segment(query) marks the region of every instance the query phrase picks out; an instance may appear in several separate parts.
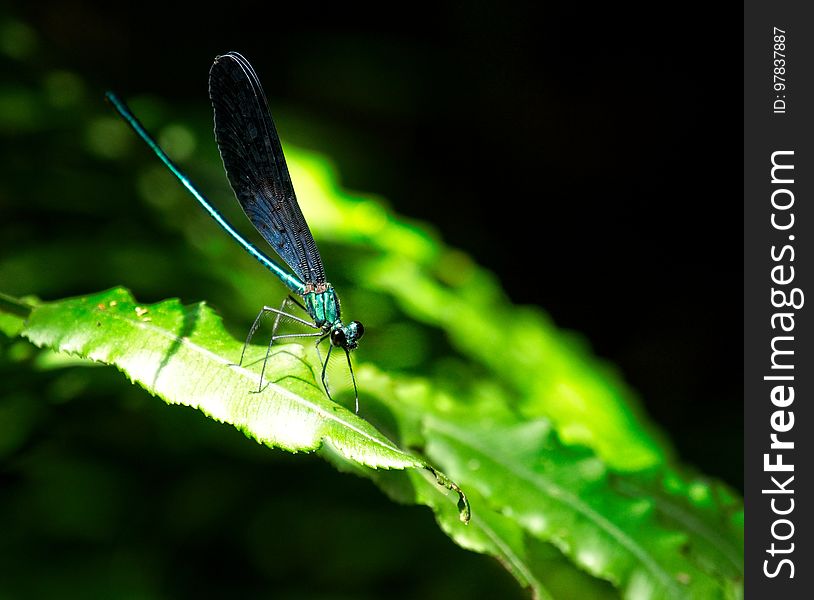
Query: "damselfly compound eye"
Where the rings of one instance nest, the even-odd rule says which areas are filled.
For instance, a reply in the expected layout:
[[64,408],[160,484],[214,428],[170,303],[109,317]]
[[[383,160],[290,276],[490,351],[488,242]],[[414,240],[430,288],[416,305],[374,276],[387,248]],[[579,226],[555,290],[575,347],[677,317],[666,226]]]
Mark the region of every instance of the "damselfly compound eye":
[[331,344],[334,346],[344,347],[347,342],[345,334],[342,329],[336,329],[331,332],[330,337]]

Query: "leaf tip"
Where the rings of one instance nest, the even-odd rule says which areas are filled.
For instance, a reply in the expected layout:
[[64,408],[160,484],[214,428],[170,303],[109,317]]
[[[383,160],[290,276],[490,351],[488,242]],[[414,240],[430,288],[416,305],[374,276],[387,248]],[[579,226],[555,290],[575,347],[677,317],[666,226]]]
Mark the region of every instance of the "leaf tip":
[[429,465],[425,465],[425,468],[433,474],[437,483],[445,488],[455,492],[458,496],[457,506],[459,514],[459,520],[467,526],[471,518],[471,508],[467,496],[457,484],[441,472]]

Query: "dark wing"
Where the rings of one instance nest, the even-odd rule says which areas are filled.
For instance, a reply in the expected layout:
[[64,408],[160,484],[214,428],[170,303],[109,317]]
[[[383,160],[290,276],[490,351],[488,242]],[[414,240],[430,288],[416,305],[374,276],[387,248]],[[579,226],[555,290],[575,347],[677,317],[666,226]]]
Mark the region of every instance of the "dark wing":
[[298,205],[279,139],[269,111],[266,98],[256,73],[246,59],[235,51],[216,58],[210,70],[209,92],[214,111],[215,136],[228,178],[237,198],[245,213],[260,233],[301,280],[305,283],[325,283],[324,269],[316,244]]

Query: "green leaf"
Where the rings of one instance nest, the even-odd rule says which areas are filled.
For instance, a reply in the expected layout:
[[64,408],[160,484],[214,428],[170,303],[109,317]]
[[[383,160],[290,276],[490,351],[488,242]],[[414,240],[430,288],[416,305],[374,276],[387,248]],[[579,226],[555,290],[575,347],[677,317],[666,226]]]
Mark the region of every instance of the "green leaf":
[[[553,567],[535,550],[545,543],[557,548],[572,564],[620,589],[625,598],[738,598],[743,583],[743,508],[740,500],[720,484],[684,478],[668,467],[633,474],[611,469],[589,449],[562,445],[548,420],[527,418],[512,411],[499,389],[474,381],[468,393],[451,397],[418,378],[390,377],[368,365],[358,371],[368,396],[369,417],[382,431],[390,431],[404,445],[422,452],[464,486],[471,501],[473,518],[468,528],[459,526],[453,519],[439,519],[440,525],[460,546],[492,555],[538,597],[570,597],[556,582],[576,579],[561,560]],[[425,493],[419,482],[412,488],[387,473],[373,477],[391,497],[409,503]],[[586,598],[604,596],[608,591],[600,587],[589,593],[597,581],[578,583]],[[437,505],[437,498],[428,496],[423,499],[442,516],[447,508]]]
[[622,591],[624,598],[737,598],[742,582],[742,546],[737,543],[737,527],[710,526],[712,513],[721,521],[731,510],[734,522],[738,520],[738,505],[708,506],[707,514],[687,510],[685,499],[676,491],[672,506],[645,493],[632,497],[617,490],[623,485],[629,493],[636,486],[634,476],[609,472],[604,464],[588,451],[565,447],[558,441],[547,421],[489,424],[460,415],[454,424],[448,419],[427,419],[428,454],[471,490],[475,528],[484,516],[494,513],[509,518],[537,539],[553,544],[587,572],[607,580]]
[[117,288],[100,294],[43,304],[33,309],[21,334],[38,346],[51,348],[117,367],[132,380],[169,403],[194,407],[215,420],[233,425],[258,442],[292,452],[317,450],[324,445],[347,460],[372,469],[417,469],[430,472],[437,483],[457,493],[461,520],[469,520],[469,510],[465,497],[457,486],[425,461],[400,449],[363,419],[327,398],[317,378],[318,369],[306,355],[305,347],[295,344],[274,348],[264,374],[266,383],[261,393],[251,393],[259,386],[259,374],[249,366],[263,361],[256,351],[247,356],[247,367],[240,367],[233,363],[240,355],[241,345],[227,335],[218,316],[203,303],[187,307],[174,299],[151,305],[140,305],[125,289]]
[[743,578],[744,539],[743,535],[744,513],[742,501],[724,485],[704,477],[690,477],[669,469],[656,469],[622,477],[609,474],[609,483],[615,491],[628,498],[647,498],[653,502],[653,509],[660,521],[687,532],[691,535],[693,543],[683,549],[693,561],[721,577],[739,581]]

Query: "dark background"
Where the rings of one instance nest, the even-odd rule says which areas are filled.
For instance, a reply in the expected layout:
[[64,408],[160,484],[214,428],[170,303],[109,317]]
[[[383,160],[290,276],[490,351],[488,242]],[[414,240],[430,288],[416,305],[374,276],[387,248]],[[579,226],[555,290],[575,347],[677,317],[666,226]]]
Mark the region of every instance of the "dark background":
[[[126,97],[147,92],[174,104],[208,109],[207,75],[213,56],[234,49],[248,57],[260,75],[274,112],[289,124],[284,139],[326,154],[336,161],[345,187],[381,194],[403,215],[431,223],[450,245],[460,247],[496,273],[513,302],[541,305],[561,327],[582,332],[600,356],[615,364],[677,447],[681,460],[742,489],[742,313],[740,164],[741,127],[740,4],[731,16],[687,9],[652,15],[625,8],[476,2],[435,5],[382,5],[353,10],[345,6],[299,12],[289,4],[201,3],[185,9],[165,3],[112,3],[94,6],[69,0],[12,4],[12,12],[30,24],[48,45],[37,60],[79,73],[100,92],[112,87]],[[315,467],[326,478],[331,468]]]

